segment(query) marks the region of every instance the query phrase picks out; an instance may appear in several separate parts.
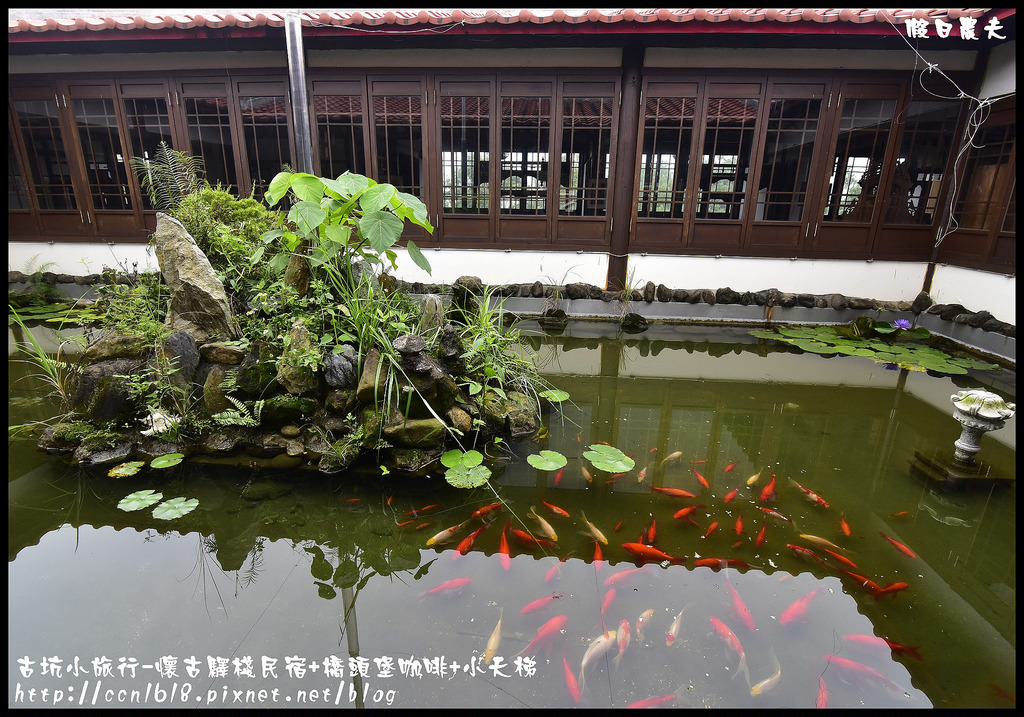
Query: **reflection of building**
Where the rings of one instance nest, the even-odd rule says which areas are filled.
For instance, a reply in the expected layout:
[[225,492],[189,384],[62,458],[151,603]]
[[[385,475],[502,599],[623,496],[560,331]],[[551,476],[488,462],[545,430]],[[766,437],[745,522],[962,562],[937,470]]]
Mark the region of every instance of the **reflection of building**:
[[[867,259],[925,263],[931,260],[1012,273],[1015,263],[1014,84],[998,81],[1011,64],[1015,10],[657,10],[279,12],[94,18],[78,12],[11,11],[9,33],[9,229],[12,242],[145,242],[156,221],[127,160],[152,154],[161,139],[203,158],[209,179],[260,194],[283,164],[298,168],[307,135],[314,172],[333,177],[351,169],[423,198],[436,231],[431,237],[408,230],[422,246],[451,249],[586,253],[593,284],[620,284],[645,252],[673,258],[700,255],[770,259]],[[980,141],[960,160],[957,196],[950,178],[970,108],[932,63],[967,93],[999,97],[981,128]],[[1005,42],[980,31],[980,39],[937,38],[932,20],[964,17],[998,23]],[[301,22],[303,70],[289,64],[285,33],[289,22]],[[913,40],[923,58],[909,48],[905,19],[927,18],[930,36]],[[931,253],[950,204],[960,228]],[[296,116],[308,117],[308,132],[296,132]],[[730,285],[728,270],[707,285]],[[502,252],[499,271],[511,271]]]

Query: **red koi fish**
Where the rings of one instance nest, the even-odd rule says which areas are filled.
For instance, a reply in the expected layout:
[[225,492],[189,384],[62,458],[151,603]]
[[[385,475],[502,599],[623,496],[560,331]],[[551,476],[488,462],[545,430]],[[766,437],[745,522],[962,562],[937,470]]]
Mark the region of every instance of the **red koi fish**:
[[776,480],[774,474],[770,481],[761,492],[759,497],[762,502],[774,499],[776,496]]
[[899,550],[899,551],[912,558],[917,558],[916,554],[907,546],[888,536],[883,532],[879,530],[879,534]]
[[724,472],[729,472],[733,470],[737,464],[736,462],[731,462],[724,468]]
[[699,504],[697,505],[688,506],[679,510],[672,516],[676,519],[686,520],[695,524],[693,520],[689,518],[690,514],[704,506]]
[[521,614],[525,614],[536,611],[548,606],[555,600],[561,599],[564,595],[561,593],[555,593],[557,594],[548,595],[533,601],[524,606],[521,610]]
[[822,546],[820,549],[827,553],[830,556],[837,561],[853,569],[858,569],[858,566],[851,560],[837,552]]
[[622,656],[628,647],[631,641],[631,635],[630,626],[628,620],[622,619],[616,632],[618,651],[617,655],[613,658],[613,662],[616,668],[618,667]]
[[865,587],[874,594],[875,594],[882,589],[878,584],[866,577],[840,568],[840,572],[844,573],[855,580],[860,587]]
[[434,524],[434,521],[428,521],[415,526],[415,530],[420,530],[428,527]]
[[621,546],[637,559],[644,562],[659,562],[668,561],[677,564],[684,562],[686,557],[674,557],[652,546],[648,546],[641,543],[625,543]]
[[640,709],[657,707],[675,700],[677,695],[673,693],[668,695],[649,697],[632,703],[626,706],[627,709],[633,708]]
[[851,531],[850,527],[845,519],[844,515],[841,515],[840,522],[840,529],[843,534],[847,536],[851,536]]
[[793,520],[790,518],[772,509],[761,506],[758,506],[758,508],[770,516],[775,517],[790,523],[793,524]]
[[766,524],[762,524],[762,527],[757,536],[755,540],[755,545],[758,549],[762,546],[765,541],[766,537]]
[[707,460],[701,459],[700,460],[696,460],[689,462],[692,464],[705,464]]
[[657,531],[656,526],[656,521],[652,513],[651,515],[652,520],[650,525],[647,529],[647,542],[653,544],[656,540],[656,535]]
[[750,676],[747,668],[745,653],[740,642],[733,632],[720,620],[713,616],[709,618],[714,633],[725,643],[727,647],[738,655],[740,659],[736,673],[733,675],[733,679],[741,673],[745,674],[748,686],[750,682]]
[[534,547],[539,546],[548,549],[552,549],[556,546],[553,541],[542,538],[538,538],[525,531],[519,529],[513,528],[512,533],[522,544],[528,547]]
[[564,672],[566,685],[570,695],[578,705],[580,701],[580,691],[576,677],[574,672],[567,661],[565,655],[563,655]]
[[780,624],[785,625],[804,618],[810,603],[814,596],[819,592],[820,588],[816,588],[809,593],[793,602],[790,606],[786,608],[780,616],[779,620]]
[[742,535],[744,531],[743,527],[742,516],[738,516],[735,525],[735,531],[737,535]]
[[794,555],[808,560],[812,560],[820,565],[824,566],[825,564],[823,559],[811,550],[802,546],[792,544],[788,544],[785,546],[792,551]]
[[616,596],[616,592],[614,588],[610,588],[606,593],[602,601],[600,613],[603,622],[604,615],[607,609],[611,604]]
[[908,515],[908,511],[904,510],[902,511],[898,511],[890,516],[896,518],[900,517],[904,517]]
[[566,517],[570,517],[569,513],[563,509],[557,506],[542,500],[542,504],[547,508],[554,514]]
[[470,549],[477,536],[487,527],[487,525],[483,525],[462,540],[457,547],[457,552],[453,554],[453,558],[457,555],[465,555]]
[[406,512],[406,514],[414,517],[418,517],[418,515],[431,509],[439,507],[439,504],[432,504],[419,509],[410,510]]
[[810,501],[824,508],[829,508],[831,505],[815,493],[794,480],[790,479],[790,483],[796,487],[806,495]]
[[595,540],[595,547],[593,561],[595,571],[599,571],[604,564],[603,555],[599,542]]
[[472,578],[458,578],[456,579],[450,580],[424,593],[423,597],[430,595],[449,592],[459,592],[472,582]]
[[694,565],[700,567],[710,567],[715,573],[726,567],[732,567],[736,568],[749,569],[749,565],[744,561],[736,559],[716,558],[699,558],[694,560]]
[[568,621],[567,615],[560,615],[552,618],[541,626],[531,641],[517,656],[534,656],[540,647],[545,647],[546,653],[550,653],[551,643],[556,636],[560,635]]
[[347,503],[352,503],[361,502],[362,498],[351,498],[344,501]]
[[562,479],[564,467],[558,470],[555,476],[554,481],[554,486],[558,486]]
[[649,451],[649,453],[653,453],[652,454],[658,451],[658,447],[656,446],[654,447],[652,447]]
[[545,582],[550,581],[560,570],[566,560],[570,557],[571,553],[565,556],[558,561],[549,569],[544,578]]
[[606,586],[612,586],[636,576],[638,573],[643,572],[645,568],[641,566],[636,568],[628,569],[620,571],[612,575],[605,579],[603,584]]
[[501,563],[505,570],[509,570],[511,565],[510,547],[507,538],[507,530],[510,524],[510,521],[503,527],[499,543],[499,548],[498,550]]
[[390,506],[392,503],[394,496],[392,493],[388,498],[386,504],[388,506]]
[[427,540],[426,544],[428,547],[446,542],[452,538],[455,534],[465,526],[466,522],[463,522],[445,529]]
[[872,684],[878,685],[896,692],[903,692],[902,688],[887,678],[875,669],[861,663],[843,658],[836,655],[826,655],[825,659],[830,664],[835,666],[840,670],[853,677]]
[[492,504],[486,505],[478,509],[471,514],[470,519],[486,516],[502,507],[502,503],[498,502]]
[[623,520],[620,520],[613,529],[613,532],[618,532],[621,527],[623,523]]
[[415,519],[411,519],[397,524],[397,527],[401,528],[411,524],[415,522]]
[[681,489],[666,487],[653,486],[652,490],[674,497],[689,498],[696,498],[695,494]]
[[705,489],[710,487],[708,482],[700,472],[693,470],[693,472],[701,484]]
[[703,537],[704,540],[709,537],[717,528],[719,524],[716,521],[711,524],[706,532]]
[[895,654],[905,654],[919,661],[923,661],[923,657],[919,653],[919,646],[905,646],[874,635],[862,634],[848,634],[842,636],[842,640],[859,644],[872,646],[887,647]]
[[884,595],[891,594],[895,600],[895,598],[898,592],[905,590],[909,588],[909,584],[905,582],[896,582],[874,591],[874,596],[876,600],[880,600]]
[[819,689],[817,694],[815,706],[819,709],[826,709],[828,706],[828,695],[829,693],[826,684],[821,675],[818,676],[819,684]]
[[724,503],[728,503],[734,499],[738,493],[738,487],[726,495],[723,500]]
[[731,595],[732,603],[732,608],[734,612],[747,629],[753,632],[756,628],[751,612],[730,582],[727,583]]

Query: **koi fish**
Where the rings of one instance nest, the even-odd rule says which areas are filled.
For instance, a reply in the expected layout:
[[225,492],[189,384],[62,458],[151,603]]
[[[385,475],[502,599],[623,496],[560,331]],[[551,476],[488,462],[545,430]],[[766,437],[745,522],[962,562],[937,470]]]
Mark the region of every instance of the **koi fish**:
[[622,656],[630,644],[631,638],[631,634],[629,622],[625,619],[622,619],[617,630],[617,638],[618,652],[616,656],[612,661],[617,669]]
[[815,595],[819,592],[820,588],[816,588],[809,593],[798,599],[792,603],[784,610],[779,619],[780,624],[785,625],[789,624],[804,617],[811,601]]
[[493,504],[486,505],[478,509],[471,514],[470,519],[486,516],[502,507],[501,501]]
[[684,562],[686,557],[675,557],[671,556],[657,548],[639,543],[623,543],[621,547],[638,559],[645,562],[659,562],[668,561],[677,564]]
[[602,601],[600,612],[602,620],[606,611],[613,601],[615,597],[616,593],[615,588],[610,588],[606,593]]
[[544,646],[547,652],[550,652],[551,642],[553,638],[561,633],[568,621],[567,615],[559,615],[550,619],[539,628],[533,639],[530,642],[521,652],[516,655],[517,657],[525,655],[530,656],[535,655],[539,647]]
[[759,497],[762,502],[774,499],[776,495],[776,482],[774,473],[771,480],[762,490]]
[[595,540],[595,547],[593,561],[595,571],[599,571],[604,564],[603,555],[599,542]]
[[737,464],[736,462],[731,462],[724,468],[724,472],[729,472],[733,470]]
[[503,606],[499,614],[499,619],[486,645],[484,653],[484,660],[485,664],[490,664],[498,648],[500,642],[503,611]]
[[558,539],[557,534],[549,522],[536,513],[535,507],[531,506],[528,514],[537,520],[541,529],[548,537],[552,541],[557,541]]
[[916,554],[907,546],[890,537],[880,530],[879,534],[899,550],[899,551],[912,558],[917,558]]
[[564,596],[561,592],[556,594],[548,595],[533,601],[524,606],[521,610],[521,614],[525,614],[536,611],[549,605],[554,600],[560,599]]
[[689,462],[692,464],[705,464],[707,460],[703,459],[699,459],[701,460],[696,460]]
[[639,616],[636,622],[635,629],[638,644],[642,644],[644,642],[643,629],[654,615],[654,609],[647,609]]
[[652,454],[657,452],[658,448],[657,446],[650,448],[649,453],[651,453]]
[[793,520],[790,518],[772,509],[762,506],[758,506],[758,508],[770,516],[775,517],[790,523],[793,524]]
[[597,540],[603,544],[608,546],[608,539],[586,518],[585,513],[581,509],[581,515],[589,530],[591,535]]
[[650,525],[647,529],[647,543],[654,543],[656,539],[656,520],[652,513],[651,515],[652,520]]
[[919,653],[919,646],[905,646],[874,635],[862,634],[848,634],[842,636],[842,640],[864,645],[885,646],[891,650],[894,654],[905,654],[919,661],[923,661],[923,657]]
[[427,540],[426,544],[428,547],[446,542],[452,538],[455,534],[465,526],[466,521],[463,522],[445,529]]
[[710,487],[708,482],[700,472],[693,470],[693,472],[701,484],[705,489]]
[[418,515],[431,509],[439,507],[439,504],[432,504],[419,509],[410,510],[406,512],[406,514],[414,517],[418,517]]
[[473,532],[460,542],[457,548],[457,552],[453,554],[453,558],[457,555],[465,555],[470,549],[476,537],[488,526],[485,524]]
[[740,642],[733,632],[720,620],[713,616],[709,618],[714,633],[725,643],[727,647],[738,655],[740,659],[737,669],[737,672],[733,675],[733,679],[741,673],[745,674],[748,685],[750,684],[750,677],[746,662],[746,656]]
[[672,701],[677,698],[676,692],[671,694],[660,696],[655,696],[636,701],[626,706],[627,709],[631,708],[638,709],[657,707]]
[[612,575],[605,579],[603,584],[606,586],[611,586],[617,584],[633,577],[644,570],[644,567],[638,567],[620,571]]
[[897,593],[901,591],[909,588],[909,584],[905,582],[896,582],[874,591],[874,596],[876,600],[880,600],[883,595],[892,594],[893,598],[895,599]]
[[854,579],[859,586],[868,588],[873,594],[877,594],[882,588],[870,579],[843,569],[838,569],[843,573]]
[[352,503],[361,502],[362,498],[351,498],[344,501],[347,503]]
[[758,472],[747,479],[746,484],[747,486],[751,486],[757,483],[758,480],[760,479],[761,471]]
[[397,527],[401,528],[411,524],[415,522],[415,519],[411,519],[397,524]]
[[816,708],[821,709],[826,709],[828,706],[828,689],[821,675],[818,676],[819,684],[819,689],[816,698]]
[[472,578],[459,578],[450,580],[432,589],[425,592],[422,597],[430,595],[448,592],[458,592],[465,588],[468,584],[472,582]]
[[694,565],[698,567],[709,567],[715,572],[727,567],[733,567],[749,569],[749,565],[744,561],[736,559],[716,558],[699,558],[694,560]]
[[663,468],[669,463],[677,460],[682,457],[683,454],[682,451],[675,451],[665,458],[659,465],[659,469]]
[[851,536],[851,531],[850,527],[845,519],[844,515],[841,515],[840,522],[840,529],[843,534],[847,536]]
[[824,560],[813,551],[805,547],[793,544],[787,544],[786,547],[790,549],[796,556],[809,560],[812,560],[820,565],[825,566]]
[[908,515],[908,511],[904,510],[895,513],[890,516],[895,518],[900,517],[904,517]]
[[618,532],[621,527],[624,521],[620,519],[620,520],[613,529],[613,532]]
[[420,530],[430,526],[434,524],[434,521],[428,521],[415,526],[415,530]]
[[671,647],[677,639],[682,623],[682,618],[685,611],[694,603],[691,603],[682,609],[673,620],[666,634],[666,646]]
[[578,682],[581,694],[585,688],[585,680],[586,670],[588,666],[611,650],[617,643],[615,630],[609,630],[593,640],[588,647],[582,660]]
[[778,683],[781,677],[781,666],[775,654],[773,649],[770,648],[771,656],[775,664],[775,672],[769,677],[763,680],[752,687],[750,694],[754,696],[765,693],[775,687]]
[[821,549],[834,559],[847,566],[854,569],[858,569],[857,565],[851,560],[842,555],[837,552],[822,546]]
[[512,530],[513,535],[524,545],[528,547],[534,547],[538,546],[550,549],[555,548],[554,543],[550,540],[536,537],[525,531],[514,528]]
[[504,526],[501,533],[498,550],[501,563],[505,570],[509,570],[511,565],[510,547],[507,538],[507,530],[510,524],[510,520]]
[[390,494],[388,498],[386,503],[387,507],[391,505],[394,497],[394,494]]
[[580,702],[580,689],[574,672],[570,666],[565,656],[563,654],[563,660],[565,679],[567,687],[571,696],[577,704]]
[[711,524],[706,532],[703,537],[705,539],[709,537],[717,528],[719,524],[716,521]]
[[766,537],[766,524],[762,524],[762,527],[757,536],[755,540],[755,545],[758,549],[762,546],[765,541]]
[[653,486],[652,490],[674,497],[691,498],[696,498],[695,494],[689,492],[681,489],[665,487],[661,487]]
[[555,476],[554,481],[554,485],[557,486],[561,482],[563,474],[564,467],[558,470]]
[[683,508],[676,512],[673,516],[676,519],[688,519],[689,514],[704,506],[697,504],[699,505],[694,505]]
[[642,484],[646,476],[647,470],[647,466],[644,466],[640,471],[638,475],[638,484]]
[[836,655],[826,655],[825,658],[828,663],[835,666],[839,669],[854,677],[870,683],[876,684],[896,692],[904,691],[896,684],[874,669],[861,663],[843,658]]
[[545,582],[550,581],[559,571],[566,560],[570,557],[571,553],[565,556],[559,560],[549,569],[544,578]]
[[542,500],[542,504],[549,509],[552,513],[566,517],[570,517],[569,513],[563,509],[557,506]]
[[723,503],[728,503],[734,499],[738,493],[738,487],[727,494],[723,499]]
[[593,477],[586,467],[581,465],[580,467],[582,476],[588,484],[593,482]]
[[799,537],[814,543],[818,545],[833,549],[836,551],[842,551],[845,549],[824,538],[818,536],[806,534],[800,534]]
[[743,528],[742,516],[738,516],[735,525],[735,531],[737,535],[742,535],[744,531]]
[[792,484],[800,490],[814,503],[826,509],[830,507],[830,504],[815,493],[800,484],[794,480],[790,479],[791,484]]
[[755,624],[751,613],[749,609],[743,601],[731,583],[727,582],[728,587],[732,598],[732,607],[734,612],[740,620],[751,632],[755,631]]

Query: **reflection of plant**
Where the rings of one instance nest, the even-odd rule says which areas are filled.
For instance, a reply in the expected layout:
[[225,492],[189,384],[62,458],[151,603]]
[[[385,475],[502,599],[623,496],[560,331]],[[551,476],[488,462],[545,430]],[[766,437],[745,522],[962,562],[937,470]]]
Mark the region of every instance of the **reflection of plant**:
[[35,265],[39,255],[35,255],[27,263],[22,272],[25,276],[26,287],[15,295],[11,293],[11,301],[16,302],[16,306],[23,307],[45,305],[55,302],[67,300],[68,296],[54,285],[45,279],[44,274],[56,266],[56,262],[45,262],[37,266]]
[[[30,376],[43,381],[44,385],[48,386],[60,401],[62,413],[68,413],[72,403],[72,393],[76,381],[81,372],[81,367],[68,361],[63,355],[63,350],[68,341],[62,340],[57,349],[56,356],[51,356],[32,334],[15,308],[9,305],[9,313],[17,325],[19,331],[15,333],[15,346],[20,353],[24,354],[27,358],[19,361],[35,367],[38,371]],[[20,334],[24,338],[20,340],[16,337]]]

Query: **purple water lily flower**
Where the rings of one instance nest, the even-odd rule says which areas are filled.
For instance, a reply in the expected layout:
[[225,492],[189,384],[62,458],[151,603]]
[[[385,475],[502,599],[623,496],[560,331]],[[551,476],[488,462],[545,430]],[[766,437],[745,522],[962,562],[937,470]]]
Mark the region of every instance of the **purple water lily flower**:
[[911,322],[906,319],[898,319],[893,322],[893,327],[903,330],[909,330],[911,327]]

